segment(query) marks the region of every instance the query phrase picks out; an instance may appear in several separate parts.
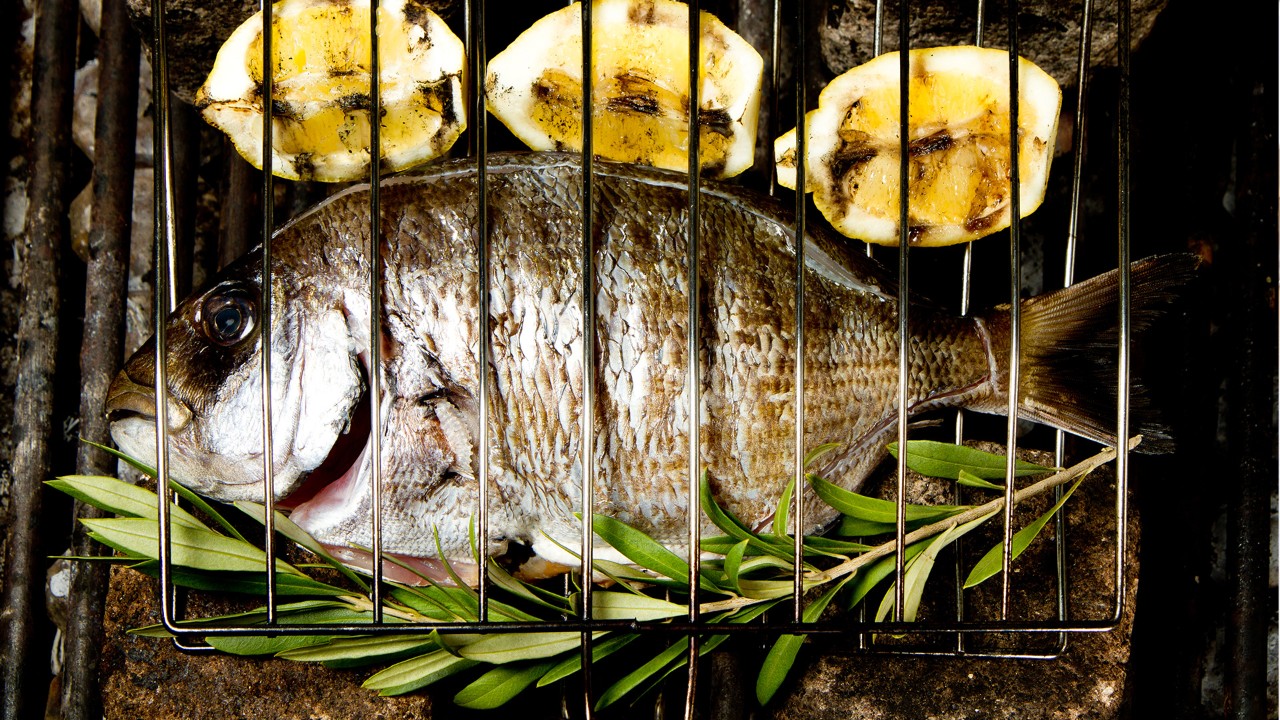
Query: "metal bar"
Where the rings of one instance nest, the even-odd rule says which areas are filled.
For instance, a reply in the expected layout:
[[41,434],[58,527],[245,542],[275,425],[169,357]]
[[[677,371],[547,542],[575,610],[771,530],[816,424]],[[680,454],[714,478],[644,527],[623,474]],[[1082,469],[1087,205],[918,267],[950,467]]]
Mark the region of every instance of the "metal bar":
[[909,13],[908,2],[901,0],[899,7],[899,127],[900,131],[899,196],[898,320],[898,359],[897,436],[898,446],[896,504],[896,546],[894,619],[899,622],[903,620],[905,593],[904,583],[906,522],[905,518],[906,490],[910,351],[909,340],[909,212],[909,146],[910,138],[909,115],[910,76]]
[[478,282],[478,307],[479,327],[477,376],[478,382],[478,434],[477,519],[479,543],[479,620],[488,621],[489,600],[488,587],[488,549],[489,527],[488,502],[489,454],[489,373],[491,342],[488,318],[490,314],[489,280],[490,250],[488,215],[487,154],[487,116],[483,89],[487,70],[486,34],[484,28],[485,0],[468,0],[465,9],[466,15],[467,44],[472,62],[473,113],[471,118],[472,150],[476,158],[478,207],[476,218]]
[[[94,204],[88,240],[89,254],[80,363],[82,391],[80,397],[81,437],[99,443],[111,442],[103,406],[107,390],[122,359],[124,322],[131,239],[138,95],[139,39],[130,26],[125,0],[106,0],[102,5],[98,57],[101,68],[99,98],[110,98],[110,102],[99,102],[96,109],[93,184]],[[63,719],[86,720],[103,716],[98,685],[98,664],[103,636],[102,616],[110,569],[101,563],[69,563],[71,587],[64,640],[65,655],[60,702]],[[111,455],[86,443],[78,444],[77,473],[97,476],[111,472],[116,464]],[[103,555],[110,551],[90,539],[82,523],[75,522],[72,531],[72,552],[79,556]],[[108,513],[76,500],[74,514],[75,518],[101,518]]]
[[1118,39],[1117,48],[1119,69],[1117,127],[1118,200],[1117,211],[1117,228],[1119,287],[1119,335],[1117,367],[1116,519],[1116,547],[1114,612],[1112,620],[1119,623],[1123,613],[1125,592],[1124,571],[1127,542],[1128,463],[1130,358],[1131,322],[1130,292],[1131,288],[1130,255],[1130,143],[1131,119],[1130,0],[1120,0],[1118,7]]
[[70,0],[49,0],[41,4],[36,23],[32,100],[32,169],[23,280],[26,294],[18,326],[18,357],[14,401],[14,435],[17,441],[13,457],[5,584],[5,630],[2,677],[5,690],[2,717],[15,719],[39,716],[47,689],[47,667],[39,656],[48,646],[50,627],[43,617],[45,551],[41,543],[40,521],[44,489],[51,461],[50,437],[54,426],[49,417],[53,407],[61,293],[58,273],[61,266],[61,249],[66,241],[73,85],[78,5]]
[[[781,39],[781,0],[773,0],[772,11],[770,47],[771,95],[771,111],[769,115],[769,138],[781,136],[781,117],[779,111],[779,99],[781,83],[780,61],[782,56]],[[778,191],[776,165],[769,174],[768,194],[774,197]],[[802,114],[795,118],[798,137],[806,132]],[[803,193],[802,186],[797,181],[796,192]],[[772,161],[773,157],[772,146],[767,156]]]
[[383,585],[381,581],[383,564],[382,531],[382,438],[384,429],[382,422],[382,359],[381,348],[382,326],[381,318],[383,265],[381,247],[380,179],[381,147],[380,44],[377,29],[379,0],[370,0],[370,89],[371,105],[369,121],[370,135],[370,170],[369,257],[371,277],[370,286],[370,407],[371,417],[370,450],[372,506],[371,528],[372,572],[371,592],[373,623],[383,623]]
[[1015,472],[1017,444],[1017,420],[1019,403],[1021,334],[1020,201],[1020,177],[1018,153],[1019,93],[1019,67],[1017,26],[1018,0],[1009,0],[1008,26],[1009,38],[1009,137],[1010,163],[1010,318],[1010,348],[1006,448],[1006,474],[1002,561],[1001,619],[1008,619],[1010,602]]
[[[592,618],[592,597],[594,441],[596,357],[594,352],[596,319],[594,241],[592,212],[593,186],[593,114],[592,1],[579,3],[581,12],[582,62],[582,175],[581,202],[582,238],[581,261],[582,333],[582,389],[580,454],[582,535],[581,552],[581,618],[589,623]],[[592,638],[590,632],[584,630],[581,639],[581,651],[584,717],[594,717],[591,696]]]
[[[1076,106],[1073,117],[1072,173],[1070,206],[1065,253],[1063,286],[1068,287],[1074,283],[1083,178],[1083,166],[1087,133],[1087,102],[1093,10],[1093,0],[1082,0],[1081,32],[1076,80],[1077,84]],[[1055,561],[1057,569],[1057,586],[1059,619],[1065,621],[1069,615],[1068,568],[1066,553],[1066,510],[1061,508],[1055,517]],[[1055,465],[1061,467],[1066,463],[1065,432],[1058,429],[1055,434]],[[1054,498],[1055,502],[1061,501],[1063,488],[1056,488]],[[1062,639],[1064,650],[1066,639],[1064,635]]]
[[172,174],[172,156],[165,25],[165,0],[152,0],[153,49],[154,158],[155,181],[153,314],[156,364],[154,373],[156,406],[155,421],[157,448],[156,458],[158,511],[160,604],[162,625],[171,630],[178,627],[176,595],[172,577],[172,544],[168,463],[169,454],[167,388],[167,316],[175,303],[168,268],[172,258],[176,232],[172,210],[174,203],[174,184]]
[[806,180],[807,129],[803,125],[807,99],[805,70],[807,65],[807,2],[798,2],[797,7],[797,46],[795,103],[799,129],[796,134],[796,177],[794,246],[795,262],[795,339],[796,357],[794,375],[794,425],[793,490],[794,518],[793,580],[792,597],[794,622],[802,622],[804,609],[803,594],[804,554],[803,550],[804,520],[804,428],[805,336],[804,332],[805,296],[805,252],[807,196],[803,190]]
[[[920,620],[913,622],[852,622],[848,623],[769,621],[759,623],[707,625],[704,619],[692,624],[686,619],[676,619],[666,622],[591,619],[570,619],[554,624],[554,631],[589,633],[603,631],[629,633],[639,632],[673,636],[707,632],[713,626],[715,634],[775,636],[779,634],[813,634],[836,635],[869,631],[891,634],[927,634],[940,632],[1041,634],[1106,632],[1114,629],[1117,624],[1109,620],[1051,621],[966,621],[961,623]],[[518,622],[486,623],[474,622],[370,624],[365,623],[286,625],[265,629],[261,626],[217,626],[194,624],[176,624],[172,632],[183,638],[222,636],[378,635],[438,632],[442,634],[544,632],[553,627],[546,621],[522,621]]]
[[[688,337],[688,393],[689,453],[688,478],[689,488],[687,524],[689,579],[688,620],[695,625],[699,619],[698,591],[701,568],[700,561],[700,506],[701,502],[700,465],[701,378],[700,355],[701,342],[700,323],[700,223],[699,204],[700,182],[700,78],[701,61],[700,26],[701,15],[698,0],[688,0],[687,38],[688,42],[688,163],[687,167],[688,213],[687,243]],[[684,702],[684,718],[694,720],[700,635],[689,634],[687,680]]]
[[260,365],[263,441],[263,503],[265,507],[265,534],[264,545],[265,557],[267,626],[275,625],[277,621],[277,580],[275,572],[275,560],[274,448],[272,423],[271,340],[273,309],[272,284],[272,237],[274,228],[273,155],[273,128],[274,92],[272,0],[260,0],[262,19],[263,116],[262,123],[263,214],[260,315],[261,319],[261,346]]
[[[959,313],[962,317],[970,315],[972,278],[973,241],[966,243],[961,268],[961,293]],[[964,538],[956,539],[954,571],[956,592],[956,620],[963,620],[965,616],[964,573],[962,565]],[[975,15],[974,47],[982,47],[985,27],[985,0],[978,0]],[[963,444],[965,435],[965,413],[963,408],[957,408],[955,412],[955,444],[959,445]],[[958,482],[953,489],[953,501],[955,505],[963,505],[963,487]],[[957,651],[964,652],[965,636],[957,634]]]

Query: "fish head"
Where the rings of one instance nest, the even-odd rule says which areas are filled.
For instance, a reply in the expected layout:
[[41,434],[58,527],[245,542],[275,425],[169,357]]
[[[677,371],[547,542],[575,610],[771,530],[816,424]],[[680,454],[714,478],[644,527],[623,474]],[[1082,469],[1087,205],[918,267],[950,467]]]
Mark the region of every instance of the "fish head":
[[[255,251],[222,272],[208,288],[185,299],[166,319],[166,375],[167,465],[171,478],[197,492],[222,501],[264,500],[263,318],[260,251]],[[360,344],[352,335],[339,291],[303,279],[283,268],[273,272],[270,372],[274,495],[277,502],[297,490],[302,480],[341,446],[365,387]],[[154,466],[156,459],[156,397],[157,347],[153,336],[125,364],[109,388],[105,407],[114,441],[124,453]]]

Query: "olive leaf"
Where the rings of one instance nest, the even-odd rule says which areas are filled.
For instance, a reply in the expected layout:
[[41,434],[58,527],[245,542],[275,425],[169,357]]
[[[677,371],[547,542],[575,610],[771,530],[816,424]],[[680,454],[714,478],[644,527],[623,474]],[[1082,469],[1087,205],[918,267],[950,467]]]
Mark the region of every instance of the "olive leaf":
[[571,607],[563,596],[552,593],[536,586],[522,582],[509,573],[493,559],[488,558],[488,575],[490,582],[511,594],[548,610],[561,614],[571,612]]
[[[184,525],[176,524],[171,526],[171,556],[173,564],[199,570],[260,572],[266,567],[266,557],[263,551],[250,543],[221,535],[206,529],[199,529]],[[120,551],[158,560],[159,550],[159,530],[155,520],[142,518],[106,518],[102,519],[81,519],[82,523],[90,530],[91,537]],[[282,560],[276,559],[275,566],[277,571],[299,575],[303,573]]]
[[[781,686],[794,663],[806,635],[782,635],[777,639],[767,655],[757,679],[756,688],[757,701],[763,706],[767,704]],[[832,600],[853,575],[850,575],[829,588],[803,610],[802,617],[803,622],[810,623],[816,621]]]
[[[175,585],[198,590],[221,592],[231,592],[261,596],[266,594],[267,583],[265,572],[226,572],[213,575],[207,572],[193,571],[180,567],[172,567],[170,576]],[[282,596],[327,596],[338,597],[351,595],[351,591],[321,582],[309,576],[278,573],[276,579],[276,593]],[[153,578],[159,578],[159,561],[148,559],[129,566]]]
[[[961,445],[927,440],[914,440],[907,443],[907,464],[909,468],[927,476],[954,480],[958,479],[961,469],[979,478],[991,480],[1004,478],[1007,467],[1007,458],[1002,455],[987,452]],[[1022,476],[1053,472],[1056,468],[1046,467],[1017,459],[1015,463],[1015,476]],[[896,458],[898,454],[898,446],[896,442],[888,445],[889,452]]]
[[651,621],[687,615],[689,611],[687,605],[670,602],[666,600],[645,595],[605,590],[598,590],[592,593],[592,618],[603,620],[626,620]]
[[[46,484],[98,509],[126,517],[156,519],[158,510],[158,499],[156,494],[142,487],[108,476],[67,475],[46,482]],[[180,507],[175,506],[170,509],[170,519],[173,524],[207,531],[209,528],[188,512]]]
[[[548,658],[579,647],[583,633],[575,631],[547,631],[549,632],[501,633],[489,635],[458,649],[458,654],[466,658],[492,664],[503,664],[526,660]],[[592,634],[592,639],[604,636],[603,630]]]
[[[1011,560],[1020,556],[1054,515],[1059,511],[1083,480],[1083,477],[1070,487],[1053,507],[1014,535],[1011,541]],[[964,584],[966,589],[977,585],[1002,571],[1003,567],[1003,543],[994,546],[983,556],[971,571]]]
[[624,523],[606,515],[594,514],[593,531],[607,543],[638,566],[645,568],[687,586],[689,581],[689,565],[681,558],[664,546],[640,531],[632,528]]
[[[913,559],[904,573],[903,621],[915,622],[926,582],[942,549],[980,525],[997,513],[991,512],[959,526],[953,526],[940,533],[927,543],[923,552]],[[896,587],[891,584],[876,616],[877,621],[884,620],[896,604]]]
[[[582,662],[582,657],[580,653],[573,653],[550,670],[537,680],[537,686],[542,687],[570,676],[581,670]],[[597,662],[621,649],[639,637],[636,633],[609,637],[592,645],[592,663]]]
[[285,650],[277,653],[278,657],[291,660],[329,663],[359,660],[372,662],[382,660],[389,656],[411,653],[418,655],[442,648],[436,633],[429,635],[377,636],[362,636],[334,638],[325,643]]
[[991,482],[977,476],[965,469],[959,469],[956,480],[959,485],[991,490],[1002,491],[1005,489],[1003,485]]
[[455,695],[453,699],[455,704],[471,709],[493,709],[503,705],[535,682],[556,663],[545,661],[529,665],[503,666],[496,667],[482,675]]
[[739,576],[742,570],[742,564],[745,553],[749,543],[745,539],[735,545],[725,554],[724,565],[724,569],[727,580],[731,587],[737,595],[742,595],[742,591],[739,582]]
[[[317,541],[288,517],[276,510],[274,517],[274,525],[277,532],[315,554],[367,593],[369,589],[368,583],[350,568],[336,559]],[[261,524],[265,526],[266,508],[261,504],[242,500],[234,503],[237,508]]]
[[467,670],[481,664],[480,662],[456,656],[447,649],[440,649],[427,654],[397,663],[373,675],[363,682],[362,687],[377,691],[382,696],[401,695],[427,686],[445,678]]
[[[808,479],[820,498],[844,515],[871,522],[896,525],[897,517],[897,502],[872,498],[847,490],[816,475],[809,475]],[[904,509],[905,519],[910,522],[932,522],[944,519],[968,510],[969,506],[931,505],[919,505],[907,504]]]

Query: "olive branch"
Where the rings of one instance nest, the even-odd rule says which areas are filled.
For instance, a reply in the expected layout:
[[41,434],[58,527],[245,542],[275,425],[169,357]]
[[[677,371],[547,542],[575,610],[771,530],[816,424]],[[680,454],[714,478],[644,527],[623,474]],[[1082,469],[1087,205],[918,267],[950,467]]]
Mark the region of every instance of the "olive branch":
[[[548,631],[481,634],[421,633],[357,636],[292,635],[208,636],[205,641],[222,652],[320,663],[333,668],[383,667],[365,680],[363,686],[384,695],[406,694],[462,674],[473,676],[452,698],[457,705],[475,709],[498,708],[532,686],[544,687],[580,671],[582,632],[553,630],[557,620],[580,613],[581,593],[562,594],[514,577],[490,557],[486,559],[492,593],[487,602],[489,622],[547,622]],[[595,515],[593,531],[633,565],[596,560],[593,569],[614,583],[592,591],[592,619],[656,622],[687,616],[692,601],[709,629],[699,642],[699,655],[712,652],[729,639],[729,633],[714,633],[715,625],[753,623],[794,594],[794,538],[786,532],[794,482],[785,487],[769,531],[754,532],[715,501],[703,473],[701,510],[724,535],[703,539],[701,551],[718,557],[700,562],[699,597],[689,598],[689,562],[649,536],[612,517]],[[896,573],[896,538],[873,545],[848,539],[896,534],[897,504],[843,489],[812,473],[805,478],[821,499],[842,514],[832,536],[802,537],[802,589],[814,595],[802,612],[803,622],[815,622],[835,600],[844,608],[857,607]],[[908,466],[923,474],[1002,494],[980,505],[905,505],[903,620],[915,621],[926,582],[941,550],[1003,510],[1004,498],[1005,457],[966,447],[928,441],[908,442]],[[266,595],[266,557],[215,506],[172,481],[170,487],[217,526],[217,530],[176,504],[171,509],[172,578],[175,585],[200,590]],[[275,559],[277,595],[293,600],[277,605],[277,622],[283,625],[370,622],[374,608],[369,596],[369,575],[346,567],[282,513],[275,514],[275,531],[313,554],[319,562],[294,564]],[[157,496],[149,490],[112,477],[72,475],[49,481],[48,485],[118,517],[82,520],[93,538],[119,553],[109,559],[158,578]],[[454,585],[441,584],[424,576],[422,586],[388,582],[382,610],[385,624],[479,622],[481,611],[478,592],[459,581],[446,560]],[[690,638],[686,635],[645,656],[630,652],[616,670],[623,673],[597,697],[597,709],[646,694],[688,662]],[[1064,471],[1017,461],[1015,475],[1048,475],[1014,494],[1015,503],[1071,483],[1054,506],[1013,535],[1011,556],[1020,556],[1091,471],[1115,458],[1115,450],[1107,449]],[[757,674],[756,695],[761,705],[768,703],[787,678],[806,636],[790,634],[777,637]],[[594,631],[591,663],[604,662],[642,637],[637,632]],[[265,607],[245,612],[183,622],[186,628],[266,624]],[[971,588],[1002,571],[1002,544],[996,544],[972,568],[964,585]],[[878,622],[894,612],[897,590],[889,582],[874,615]],[[233,507],[259,523],[266,522],[263,505],[241,501]],[[339,572],[346,587],[313,578],[317,567]],[[130,631],[146,637],[170,636],[160,625]],[[153,478],[155,470],[117,452],[104,448]],[[808,454],[806,466],[829,448],[824,446]],[[473,526],[470,540],[477,563],[480,556]]]

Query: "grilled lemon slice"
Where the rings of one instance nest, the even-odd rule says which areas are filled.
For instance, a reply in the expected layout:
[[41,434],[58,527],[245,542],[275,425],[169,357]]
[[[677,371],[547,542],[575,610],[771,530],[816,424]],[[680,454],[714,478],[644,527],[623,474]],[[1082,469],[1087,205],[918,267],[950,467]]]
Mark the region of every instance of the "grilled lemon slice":
[[[284,0],[273,5],[273,113],[272,162],[274,175],[291,179],[337,182],[358,179],[366,174],[370,159],[371,57],[369,0]],[[446,152],[466,126],[465,94],[466,60],[463,44],[434,13],[418,0],[381,0],[378,11],[382,120],[380,124],[382,168],[389,172],[416,165]],[[206,120],[226,133],[243,156],[257,167],[262,167],[262,21],[260,12],[241,25],[222,46],[208,79],[197,93],[196,102]]]
[[[910,243],[920,246],[938,246],[970,241],[1010,226],[1011,172],[1009,133],[1009,55],[1004,51],[966,46],[914,50],[910,52],[908,206]],[[900,148],[899,53],[879,57],[836,78],[821,92],[818,109],[806,115],[806,189],[813,192],[815,205],[837,230],[848,236],[877,244],[899,243],[899,168]],[[1046,188],[1061,101],[1058,83],[1028,60],[1019,59],[1018,159],[1021,215],[1028,215],[1041,204]],[[795,188],[796,134],[794,129],[774,142],[779,184]]]
[[[680,170],[688,168],[688,6],[673,0],[595,0],[592,10],[592,118],[592,153],[603,158]],[[534,150],[581,150],[582,141],[582,41],[580,4],[574,3],[539,20],[490,61],[486,85],[487,107],[521,140]],[[747,42],[705,11],[700,20],[699,162],[708,177],[726,177],[738,174],[752,165],[763,64],[761,57]]]

